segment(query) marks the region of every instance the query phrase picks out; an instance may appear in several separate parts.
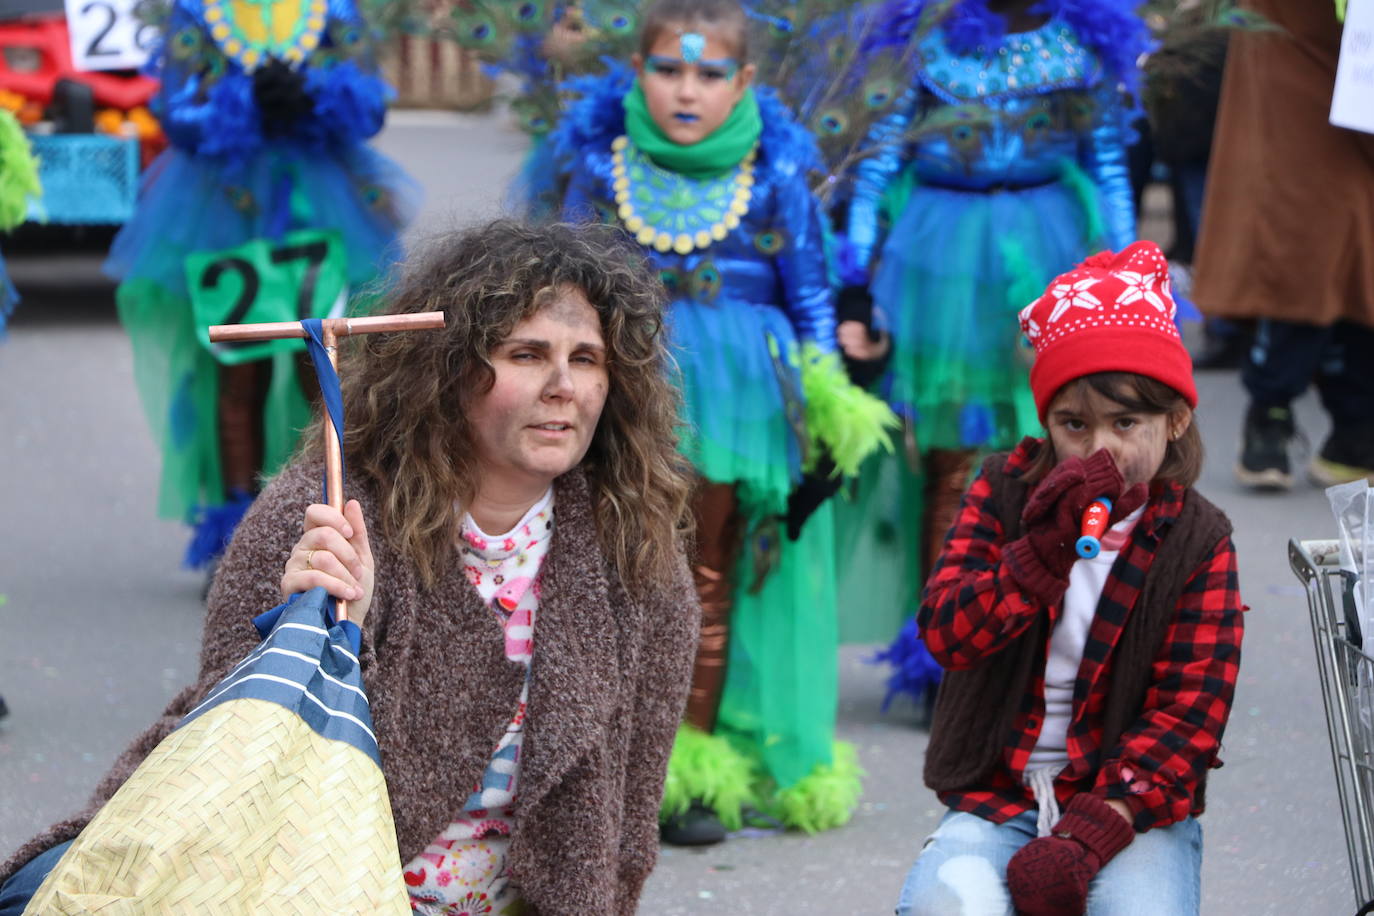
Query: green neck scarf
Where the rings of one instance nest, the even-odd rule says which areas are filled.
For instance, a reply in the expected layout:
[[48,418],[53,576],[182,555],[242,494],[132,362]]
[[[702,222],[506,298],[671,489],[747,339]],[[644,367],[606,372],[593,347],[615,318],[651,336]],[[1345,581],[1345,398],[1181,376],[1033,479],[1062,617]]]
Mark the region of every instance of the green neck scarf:
[[642,88],[637,80],[624,98],[626,132],[636,147],[660,167],[692,179],[701,180],[719,176],[736,167],[756,145],[762,130],[762,122],[754,90],[749,88],[723,124],[703,140],[691,145],[681,145],[670,140],[653,120],[648,111]]

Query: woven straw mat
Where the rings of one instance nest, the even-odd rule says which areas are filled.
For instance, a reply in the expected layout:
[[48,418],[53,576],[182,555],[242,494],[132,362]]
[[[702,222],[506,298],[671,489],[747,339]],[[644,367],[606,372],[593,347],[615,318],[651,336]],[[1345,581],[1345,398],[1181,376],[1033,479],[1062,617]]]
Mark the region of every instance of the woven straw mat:
[[158,746],[83,831],[24,911],[25,916],[121,916],[247,914],[410,914],[383,773],[366,754],[344,742],[322,738],[293,712],[268,701],[244,698],[226,702],[175,731]]

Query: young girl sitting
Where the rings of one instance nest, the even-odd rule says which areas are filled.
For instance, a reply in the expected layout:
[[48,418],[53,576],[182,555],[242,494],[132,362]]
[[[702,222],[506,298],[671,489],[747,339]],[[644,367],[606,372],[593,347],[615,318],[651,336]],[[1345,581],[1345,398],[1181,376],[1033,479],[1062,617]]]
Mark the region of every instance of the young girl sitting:
[[[948,672],[935,710],[924,780],[950,808],[908,875],[897,910],[900,915],[926,913],[1114,914],[1135,911],[1146,898],[1151,912],[1186,914],[1199,912],[1202,813],[1207,772],[1215,766],[1237,679],[1243,623],[1230,522],[1191,487],[1201,471],[1202,444],[1192,416],[1197,399],[1189,359],[1176,331],[1165,259],[1153,243],[1137,242],[1119,253],[1103,252],[1056,279],[1019,317],[1037,356],[1029,378],[1046,438],[1024,440],[1013,452],[990,457],[966,496],[925,592],[918,618],[928,647]],[[1097,556],[1082,560],[1075,549],[1089,503],[1105,496],[1112,506]]]

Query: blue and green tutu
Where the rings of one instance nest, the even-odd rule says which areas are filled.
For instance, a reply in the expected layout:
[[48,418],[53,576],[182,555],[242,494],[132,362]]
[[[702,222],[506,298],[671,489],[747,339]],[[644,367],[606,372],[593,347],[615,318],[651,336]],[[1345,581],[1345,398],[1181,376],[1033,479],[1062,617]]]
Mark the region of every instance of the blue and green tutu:
[[1099,222],[1096,200],[1086,200],[1071,180],[1026,189],[979,192],[915,185],[891,228],[872,286],[874,299],[892,321],[893,349],[891,400],[895,407],[915,422],[921,449],[1005,449],[1040,429],[1028,379],[1031,352],[1022,344],[1017,315],[1055,276],[1077,264],[1087,253]]
[[863,773],[853,744],[834,739],[834,723],[838,705],[837,631],[834,521],[830,504],[825,504],[807,521],[797,542],[786,541],[774,520],[751,519],[735,572],[736,583],[725,683],[714,733],[706,735],[687,725],[681,727],[668,770],[662,811],[666,816],[683,812],[693,800],[701,800],[714,810],[728,830],[744,826],[746,809],[752,809],[786,827],[812,833],[847,824],[860,800]]
[[683,452],[700,475],[711,482],[736,484],[741,513],[748,518],[786,512],[787,497],[801,473],[804,424],[796,335],[786,315],[777,307],[739,302],[707,305],[678,299],[669,308],[669,336],[684,402]]
[[[243,159],[190,155],[174,147],[161,154],[144,174],[136,213],[116,237],[104,270],[120,281],[115,300],[134,352],[135,377],[145,414],[163,453],[158,513],[193,524],[198,530],[186,559],[194,567],[218,552],[248,503],[242,494],[226,493],[221,471],[218,420],[218,362],[198,340],[187,283],[187,257],[195,253],[227,250],[255,239],[276,239],[295,229],[332,229],[344,248],[351,312],[366,311],[367,288],[399,255],[397,235],[418,209],[419,188],[393,161],[362,144],[330,153],[281,142]],[[263,472],[270,475],[287,460],[311,414],[295,375],[295,353],[281,351],[272,357],[272,377],[263,416]]]

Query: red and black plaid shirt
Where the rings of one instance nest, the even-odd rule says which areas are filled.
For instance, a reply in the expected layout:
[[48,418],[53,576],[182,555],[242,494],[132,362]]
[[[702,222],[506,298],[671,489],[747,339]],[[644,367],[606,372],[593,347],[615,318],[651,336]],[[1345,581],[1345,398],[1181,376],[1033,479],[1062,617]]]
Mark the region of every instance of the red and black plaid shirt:
[[[1168,825],[1200,811],[1194,798],[1198,780],[1215,761],[1237,680],[1243,624],[1234,547],[1229,537],[1223,537],[1188,580],[1154,665],[1141,717],[1123,733],[1117,747],[1105,750],[1095,772],[1091,762],[1099,749],[1114,650],[1166,529],[1182,510],[1184,490],[1175,483],[1155,484],[1145,511],[1111,569],[1098,604],[1079,669],[1067,739],[1068,765],[1054,784],[1061,805],[1078,792],[1091,791],[1107,799],[1124,799],[1133,812],[1136,830]],[[1047,607],[1020,589],[1001,560],[1005,539],[987,480],[980,475],[968,492],[925,592],[918,622],[931,654],[947,669],[967,668],[983,662],[1008,646],[1041,613],[1056,619],[1061,606]],[[1035,807],[1033,796],[1021,780],[1045,718],[1043,666],[1022,699],[1003,762],[984,788],[940,794],[947,806],[1000,823]],[[1003,473],[1018,477],[1029,465],[1030,455],[1024,444],[1010,455]]]

